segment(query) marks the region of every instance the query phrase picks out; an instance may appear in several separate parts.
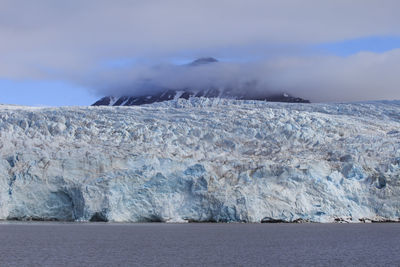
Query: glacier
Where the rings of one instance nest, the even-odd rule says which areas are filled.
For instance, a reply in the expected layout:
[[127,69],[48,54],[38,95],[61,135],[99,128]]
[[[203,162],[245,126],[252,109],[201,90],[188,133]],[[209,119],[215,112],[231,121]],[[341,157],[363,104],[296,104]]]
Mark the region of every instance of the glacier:
[[400,101],[386,101],[334,104],[291,104],[244,100],[190,98],[133,107],[26,107],[0,104],[0,220],[106,221],[113,222],[302,222],[338,222],[400,221]]

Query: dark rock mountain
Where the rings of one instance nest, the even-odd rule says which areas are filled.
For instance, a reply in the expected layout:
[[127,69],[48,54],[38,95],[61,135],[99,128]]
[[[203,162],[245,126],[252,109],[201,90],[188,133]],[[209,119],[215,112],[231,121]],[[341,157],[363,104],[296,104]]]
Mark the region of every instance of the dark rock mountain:
[[214,58],[210,57],[206,57],[208,58],[200,58],[196,60],[195,60],[189,64],[187,65],[192,66],[196,66],[206,64],[218,62],[218,60]]
[[[183,90],[165,89],[149,94],[138,96],[121,96],[117,97],[113,96],[107,96],[102,98],[93,104],[93,106],[128,106],[148,104],[182,98],[183,99],[188,99],[191,97],[223,98],[242,100],[257,100],[275,102],[300,103],[310,103],[310,101],[284,93],[266,93],[263,95],[248,95],[245,93],[238,93],[233,90],[226,89],[224,90],[215,89],[215,88],[204,90],[194,90],[189,88]],[[201,58],[194,61],[187,65],[187,66],[191,67],[218,62],[218,60],[211,58]]]
[[102,98],[93,104],[93,106],[100,106],[104,105],[109,106],[128,106],[148,104],[176,99],[180,98],[187,99],[191,97],[206,97],[213,98],[217,97],[234,99],[245,100],[257,100],[275,102],[300,103],[310,103],[310,101],[301,98],[295,97],[289,95],[284,93],[280,94],[269,95],[264,97],[233,97],[228,95],[220,94],[219,90],[214,90],[202,91],[195,93],[188,91],[183,91],[165,90],[165,91],[143,96],[128,96],[114,97],[108,96]]

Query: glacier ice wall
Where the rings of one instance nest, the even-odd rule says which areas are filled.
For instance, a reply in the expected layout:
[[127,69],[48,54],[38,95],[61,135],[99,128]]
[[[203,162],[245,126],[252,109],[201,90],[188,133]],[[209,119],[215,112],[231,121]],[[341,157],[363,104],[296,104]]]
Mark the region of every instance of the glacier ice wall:
[[0,105],[0,219],[88,221],[93,220],[123,222],[158,221],[234,221],[257,222],[270,220],[331,222],[337,220],[359,221],[366,220],[400,220],[400,101],[344,104],[285,104],[250,101],[194,98],[187,100],[182,99],[138,107],[88,107],[36,108]]

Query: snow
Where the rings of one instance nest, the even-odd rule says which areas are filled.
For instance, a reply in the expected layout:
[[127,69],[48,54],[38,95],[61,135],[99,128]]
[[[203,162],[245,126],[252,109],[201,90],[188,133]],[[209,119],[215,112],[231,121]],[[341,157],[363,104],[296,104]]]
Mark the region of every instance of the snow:
[[0,105],[0,219],[74,220],[83,221],[98,219],[119,222],[157,221],[174,222],[197,221],[258,222],[271,220],[328,222],[339,221],[359,222],[364,221],[400,220],[400,101],[336,104],[290,104],[220,99],[192,98],[131,107],[80,107],[40,108]]
[[112,97],[111,95],[110,100],[109,106],[112,106],[117,102],[118,98],[116,97]]
[[174,100],[176,100],[180,98],[185,92],[186,91],[177,91],[174,97]]

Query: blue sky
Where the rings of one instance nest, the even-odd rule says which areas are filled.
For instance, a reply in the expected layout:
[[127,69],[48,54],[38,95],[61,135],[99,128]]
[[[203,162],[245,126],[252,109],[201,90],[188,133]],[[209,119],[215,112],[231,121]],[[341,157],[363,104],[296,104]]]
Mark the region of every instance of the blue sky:
[[[397,12],[400,8],[400,2],[392,0],[385,0],[385,5],[376,0],[333,1],[305,0],[300,3],[290,0],[271,1],[251,0],[240,0],[232,2],[206,0],[202,1],[152,0],[142,2],[91,0],[61,2],[55,3],[49,0],[30,1],[26,0],[4,0],[0,14],[0,35],[2,39],[0,46],[0,103],[40,106],[89,105],[105,94],[118,94],[118,88],[128,88],[139,79],[154,79],[162,85],[182,77],[169,73],[155,73],[154,68],[157,64],[180,63],[188,62],[202,56],[211,56],[233,64],[217,70],[227,79],[241,77],[245,79],[258,79],[269,88],[282,88],[300,96],[315,97],[315,101],[343,101],[400,98],[399,80],[396,70],[400,61],[400,22]],[[199,79],[185,80],[185,87],[188,83],[199,84]],[[248,68],[255,72],[249,74]]]
[[1,93],[0,98],[0,103],[34,106],[69,106],[73,105],[80,106],[90,105],[96,101],[98,97],[90,93],[88,89],[83,87],[74,85],[66,82],[48,81],[17,81],[1,79],[0,82]]
[[363,51],[368,51],[376,53],[381,53],[395,49],[400,48],[400,36],[382,36],[378,37],[370,37],[347,40],[337,42],[325,43],[317,45],[313,48],[322,52],[336,55],[345,57]]

